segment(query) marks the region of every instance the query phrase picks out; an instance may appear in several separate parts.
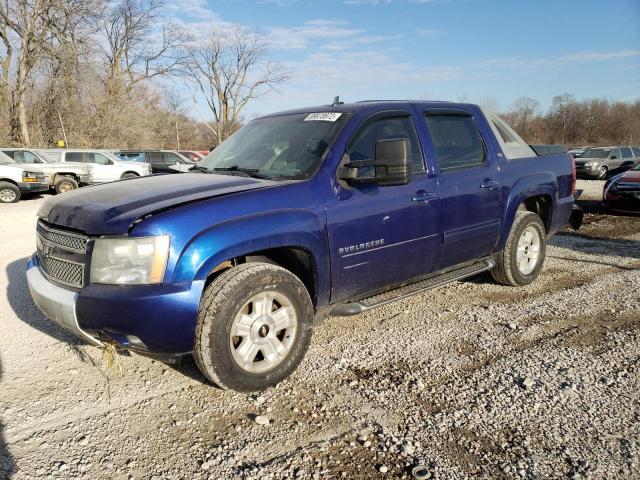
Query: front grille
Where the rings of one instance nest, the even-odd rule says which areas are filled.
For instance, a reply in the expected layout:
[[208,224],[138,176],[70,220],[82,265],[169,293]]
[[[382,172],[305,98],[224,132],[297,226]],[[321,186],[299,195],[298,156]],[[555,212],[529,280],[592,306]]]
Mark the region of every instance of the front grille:
[[81,288],[84,284],[86,255],[88,243],[88,238],[81,235],[51,228],[38,221],[37,230],[37,256],[43,273],[53,281],[76,288]]
[[37,229],[37,233],[43,238],[54,245],[73,251],[81,253],[86,253],[87,248],[88,238],[80,235],[64,231],[52,229],[45,226],[42,222],[38,222]]
[[49,257],[45,256],[44,258],[40,257],[41,267],[49,277],[63,284],[79,288],[83,286],[84,268],[82,264],[75,263],[59,259],[55,257]]

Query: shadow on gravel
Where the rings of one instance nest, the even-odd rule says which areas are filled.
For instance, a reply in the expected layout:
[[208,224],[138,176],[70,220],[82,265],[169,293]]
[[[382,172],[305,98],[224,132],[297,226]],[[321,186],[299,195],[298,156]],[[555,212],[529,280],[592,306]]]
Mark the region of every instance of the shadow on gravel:
[[192,355],[186,355],[175,363],[164,363],[169,367],[179,373],[200,383],[214,388],[218,388],[216,385],[209,383],[199,370]]
[[561,232],[548,243],[564,248],[570,249],[579,253],[594,254],[599,254],[614,257],[623,257],[627,258],[640,259],[640,241],[636,240],[622,239],[616,239],[604,237],[598,237],[572,232]]
[[[0,421],[0,479],[9,479],[15,471],[15,465],[12,457],[8,451],[4,439],[3,431],[4,425],[1,418]],[[0,383],[2,379],[2,366],[0,362]]]
[[79,346],[86,345],[86,343],[45,317],[38,309],[32,300],[26,280],[25,272],[28,258],[25,258],[9,263],[6,269],[8,278],[7,297],[8,302],[18,318],[33,328],[46,334],[67,346],[71,352],[75,355],[83,362],[95,365],[95,363]]

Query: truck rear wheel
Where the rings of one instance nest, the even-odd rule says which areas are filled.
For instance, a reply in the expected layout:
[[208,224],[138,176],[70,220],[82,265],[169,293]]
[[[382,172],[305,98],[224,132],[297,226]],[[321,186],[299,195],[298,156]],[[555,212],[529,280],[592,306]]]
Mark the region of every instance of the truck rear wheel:
[[220,274],[206,289],[201,302],[195,337],[194,358],[203,375],[221,388],[244,392],[261,390],[274,385],[286,378],[297,368],[308,348],[311,337],[310,323],[313,317],[313,307],[309,294],[304,285],[295,275],[279,266],[261,263],[246,263],[229,269]]
[[57,194],[64,193],[78,188],[78,184],[74,178],[66,176],[58,178],[55,183],[54,187]]
[[546,251],[546,230],[538,214],[528,211],[517,212],[504,248],[498,256],[496,265],[491,271],[492,277],[499,283],[512,286],[524,286],[533,282],[539,274],[544,262]]
[[13,203],[18,202],[21,196],[21,192],[19,188],[15,185],[11,183],[7,182],[0,182],[0,203]]

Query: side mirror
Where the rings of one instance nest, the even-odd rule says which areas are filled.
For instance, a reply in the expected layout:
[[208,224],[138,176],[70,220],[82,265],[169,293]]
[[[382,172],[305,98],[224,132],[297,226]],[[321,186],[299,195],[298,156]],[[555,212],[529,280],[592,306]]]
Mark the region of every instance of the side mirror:
[[618,156],[614,154],[615,155],[611,155],[610,159],[617,159],[618,157]]
[[409,140],[405,138],[378,140],[375,146],[375,158],[371,160],[365,160],[349,161],[338,169],[338,178],[352,184],[376,184],[382,186],[404,185],[409,183],[411,178],[411,150]]

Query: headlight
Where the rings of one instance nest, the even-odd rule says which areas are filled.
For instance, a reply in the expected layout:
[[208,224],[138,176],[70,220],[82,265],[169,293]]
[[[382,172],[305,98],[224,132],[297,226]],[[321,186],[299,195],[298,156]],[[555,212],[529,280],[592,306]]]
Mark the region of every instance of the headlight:
[[38,182],[38,174],[34,172],[24,171],[23,174],[23,182],[30,183]]
[[596,165],[596,162],[592,161],[589,161],[584,164],[584,166],[587,168],[592,167]]
[[96,240],[94,245],[91,262],[90,278],[92,283],[129,285],[156,284],[162,282],[164,275],[168,258],[170,242],[169,236],[156,236],[154,237],[128,238],[101,238]]

